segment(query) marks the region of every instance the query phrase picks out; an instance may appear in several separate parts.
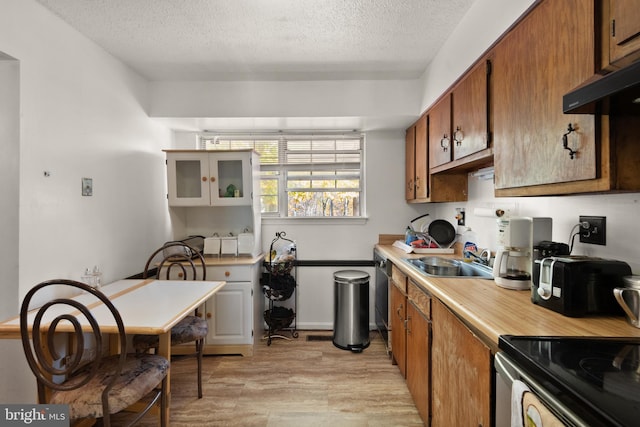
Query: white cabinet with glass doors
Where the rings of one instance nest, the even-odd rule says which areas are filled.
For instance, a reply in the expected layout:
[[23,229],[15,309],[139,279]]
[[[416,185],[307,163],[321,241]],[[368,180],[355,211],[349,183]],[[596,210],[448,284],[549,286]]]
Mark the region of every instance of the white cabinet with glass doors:
[[253,201],[253,190],[252,171],[253,161],[258,162],[257,154],[252,151],[218,151],[214,152],[198,150],[165,150],[167,155],[168,191],[168,201],[170,206],[234,206],[251,205]]

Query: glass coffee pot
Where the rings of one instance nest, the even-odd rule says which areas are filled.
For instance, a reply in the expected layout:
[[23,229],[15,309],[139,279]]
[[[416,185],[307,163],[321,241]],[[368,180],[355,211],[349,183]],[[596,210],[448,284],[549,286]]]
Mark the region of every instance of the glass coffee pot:
[[497,251],[493,268],[493,272],[494,280],[498,286],[510,289],[522,290],[529,289],[531,285],[531,261],[530,252],[524,248],[515,248],[501,248]]

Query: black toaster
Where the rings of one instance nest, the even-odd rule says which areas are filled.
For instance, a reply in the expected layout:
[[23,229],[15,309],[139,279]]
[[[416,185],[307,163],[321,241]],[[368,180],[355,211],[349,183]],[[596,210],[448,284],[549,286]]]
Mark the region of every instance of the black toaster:
[[532,302],[541,306],[570,317],[581,317],[589,315],[624,315],[622,309],[614,298],[613,288],[624,286],[622,277],[632,275],[630,266],[622,261],[582,256],[558,256],[535,260],[533,268],[533,282],[531,298]]

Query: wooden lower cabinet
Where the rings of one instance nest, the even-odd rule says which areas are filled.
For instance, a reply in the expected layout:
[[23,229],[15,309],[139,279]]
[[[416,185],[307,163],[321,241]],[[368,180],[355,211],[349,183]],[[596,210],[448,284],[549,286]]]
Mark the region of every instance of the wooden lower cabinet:
[[392,350],[392,359],[404,377],[417,409],[425,425],[439,427],[462,426],[482,426],[489,427],[491,422],[492,368],[491,351],[466,325],[441,302],[432,297],[394,266],[392,273],[390,292],[392,309],[390,314]]
[[[429,425],[430,415],[430,344],[431,340],[430,323],[429,318],[417,301],[411,300],[411,291],[407,308],[407,350],[406,354],[407,364],[407,372],[406,379],[408,388],[412,396],[419,413],[425,425]],[[415,286],[410,282],[409,287]]]
[[390,288],[390,298],[391,308],[390,315],[391,337],[392,360],[398,367],[402,375],[406,378],[406,326],[407,300],[406,293],[401,290],[394,281]]
[[432,304],[432,340],[431,357],[432,411],[431,426],[436,427],[465,426],[491,426],[491,382],[492,373],[490,349],[477,337],[452,313],[440,301],[434,300]]

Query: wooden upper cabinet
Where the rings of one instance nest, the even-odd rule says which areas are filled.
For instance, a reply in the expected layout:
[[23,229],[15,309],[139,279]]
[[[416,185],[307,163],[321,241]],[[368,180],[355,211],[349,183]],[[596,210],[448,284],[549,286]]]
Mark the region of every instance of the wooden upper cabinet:
[[[609,28],[605,28],[603,32],[608,39],[608,45],[609,51],[604,53],[605,59],[608,56],[609,69],[613,69],[627,65],[636,60],[640,59],[640,5],[638,0],[608,0],[604,0],[604,4],[603,23]],[[606,39],[603,45],[607,46]]]
[[453,120],[452,125],[453,158],[457,160],[485,149],[489,147],[488,88],[488,78],[492,67],[488,60],[479,63],[471,70],[465,76],[453,90],[452,99],[452,112]]
[[415,199],[415,124],[406,130],[405,139],[405,199],[408,201]]
[[[492,107],[496,196],[575,192],[575,186],[567,189],[549,188],[531,193],[521,189],[515,192],[502,192],[500,190],[595,179],[597,170],[595,119],[593,115],[564,115],[562,109],[562,96],[594,75],[595,69],[594,2],[579,0],[543,1],[493,48],[492,75],[493,100]],[[577,153],[572,156],[562,145],[565,137],[569,148]]]
[[425,113],[416,124],[415,137],[415,199],[425,199],[429,196],[428,153],[427,128],[427,117]]
[[451,125],[451,96],[449,93],[442,98],[428,111],[429,121],[429,168],[433,168],[451,161],[453,149]]
[[405,181],[405,200],[413,202],[426,202],[429,194],[429,186],[427,140],[427,118],[425,113],[414,125],[407,129],[405,137],[405,172],[406,176]]

